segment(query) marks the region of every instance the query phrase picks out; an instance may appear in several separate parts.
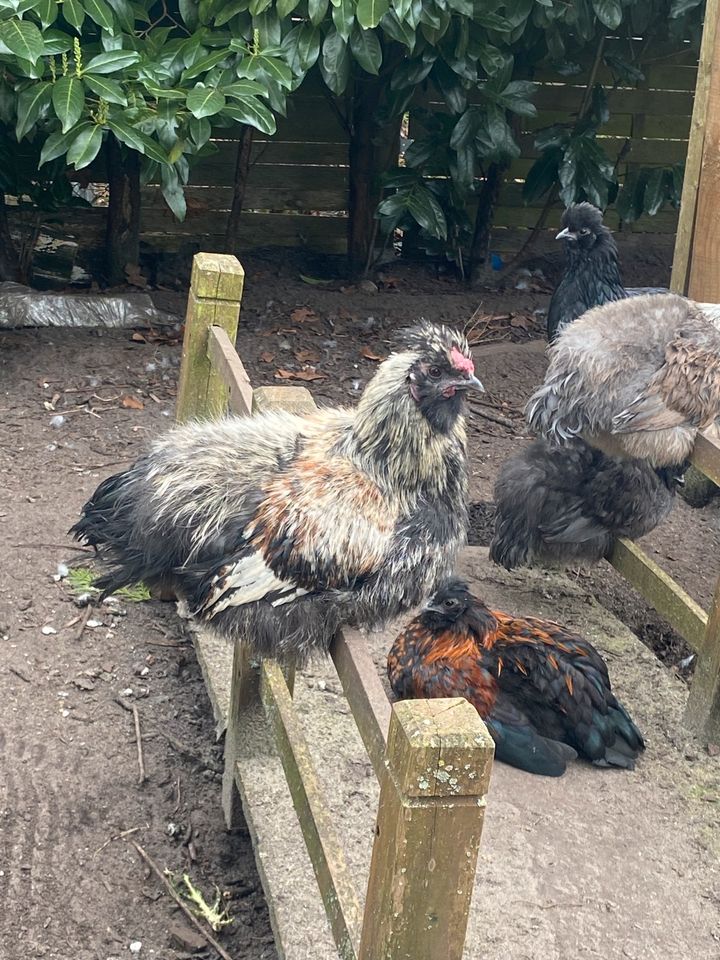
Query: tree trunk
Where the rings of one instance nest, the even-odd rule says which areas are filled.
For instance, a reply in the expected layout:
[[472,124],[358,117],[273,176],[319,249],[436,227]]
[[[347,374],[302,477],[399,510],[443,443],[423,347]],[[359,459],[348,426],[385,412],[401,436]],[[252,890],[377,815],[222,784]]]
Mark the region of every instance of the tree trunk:
[[492,163],[487,167],[486,177],[480,192],[470,253],[468,269],[469,280],[474,283],[480,280],[487,270],[490,251],[491,232],[494,218],[494,211],[502,185],[503,174],[507,168],[507,164]]
[[227,253],[235,253],[239,244],[239,236],[240,222],[243,209],[249,176],[251,152],[254,133],[254,128],[248,125],[243,125],[241,129],[240,140],[237,153],[232,202],[226,225],[224,248]]
[[363,77],[357,80],[352,105],[351,135],[349,146],[349,201],[348,254],[350,270],[354,274],[362,274],[366,271],[377,233],[376,209],[382,197],[381,175],[398,162],[401,117],[394,118],[392,122],[382,125],[377,122],[376,115],[389,80],[385,77]]
[[7,210],[4,193],[0,192],[0,281],[17,281],[21,280],[18,251],[10,232],[7,215]]
[[106,153],[109,190],[109,201],[107,217],[106,248],[106,271],[108,283],[112,285],[123,283],[127,275],[127,268],[138,269],[141,197],[140,190],[140,154],[131,150],[123,150],[115,137],[110,135],[107,141]]

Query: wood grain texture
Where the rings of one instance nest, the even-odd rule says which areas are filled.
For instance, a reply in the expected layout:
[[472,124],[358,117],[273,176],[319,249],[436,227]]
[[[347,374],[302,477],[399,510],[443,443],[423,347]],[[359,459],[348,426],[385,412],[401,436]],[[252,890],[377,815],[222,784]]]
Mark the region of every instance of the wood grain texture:
[[463,699],[406,701],[393,705],[380,798],[360,948],[359,960],[461,960],[473,887],[494,749],[493,741],[475,709]]
[[190,291],[188,298],[176,411],[176,420],[182,422],[197,418],[214,419],[226,413],[229,397],[229,389],[208,358],[208,330],[213,325],[221,326],[233,344],[236,338],[244,280],[244,271],[235,257],[219,254],[199,253],[194,257]]
[[608,560],[675,629],[682,634],[692,648],[698,652],[703,651],[708,620],[707,613],[661,568],[636,544],[624,538],[618,538]]
[[[697,214],[698,194],[704,153],[706,132],[709,115],[711,87],[720,73],[720,66],[712,61],[717,60],[719,15],[720,3],[716,0],[707,0],[699,63],[696,81],[695,94],[685,168],[680,213],[677,231],[670,288],[675,292],[685,295],[697,296],[696,292],[690,293],[691,258],[693,254],[694,238],[698,223]],[[720,108],[715,94],[715,109]],[[698,299],[710,299],[703,296]]]
[[688,727],[708,740],[716,743],[720,742],[720,581],[718,581],[713,601],[703,649],[703,654],[699,659],[690,690],[684,720]]
[[229,337],[224,329],[218,326],[211,326],[208,331],[208,343],[207,356],[216,372],[228,387],[229,395],[229,406],[233,413],[242,416],[248,416],[252,414],[253,400],[253,389],[248,375]]

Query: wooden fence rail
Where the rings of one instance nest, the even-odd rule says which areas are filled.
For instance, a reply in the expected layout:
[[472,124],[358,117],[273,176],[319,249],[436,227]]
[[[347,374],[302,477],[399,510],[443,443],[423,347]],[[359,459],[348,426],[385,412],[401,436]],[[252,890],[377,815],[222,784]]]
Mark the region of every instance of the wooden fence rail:
[[[223,806],[228,827],[238,822],[239,798],[247,796],[240,759],[251,747],[260,725],[269,731],[281,762],[340,959],[347,960],[461,960],[495,745],[476,711],[465,700],[411,701],[391,705],[360,635],[351,631],[337,635],[330,654],[380,785],[380,801],[364,910],[358,891],[358,878],[351,876],[312,758],[312,748],[293,704],[294,670],[269,660],[256,662],[248,645],[238,640],[234,646],[225,747]],[[310,413],[316,406],[306,388],[264,387],[254,390],[233,345],[239,318],[243,271],[234,256],[199,254],[195,257],[188,308],[177,409],[178,419],[218,417],[229,409],[241,416],[273,409]],[[214,670],[205,652],[202,659],[207,680]]]

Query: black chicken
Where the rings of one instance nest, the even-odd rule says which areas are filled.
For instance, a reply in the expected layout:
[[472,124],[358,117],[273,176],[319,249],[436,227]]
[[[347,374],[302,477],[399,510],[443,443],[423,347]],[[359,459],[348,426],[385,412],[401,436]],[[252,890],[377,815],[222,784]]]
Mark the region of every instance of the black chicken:
[[579,754],[598,766],[633,769],[636,757],[645,749],[642,735],[613,694],[605,662],[590,643],[554,622],[536,618],[518,618],[489,608],[470,593],[466,583],[454,578],[442,587],[423,610],[396,639],[388,655],[388,675],[393,692],[399,699],[464,697],[475,706],[496,742],[495,758],[534,774],[561,776],[568,762]]
[[465,390],[480,389],[466,337],[446,328],[425,323],[409,336],[405,349],[389,357],[380,367],[355,409],[324,409],[305,416],[277,413],[180,426],[159,440],[131,468],[102,482],[72,529],[76,538],[97,547],[112,569],[97,584],[107,592],[140,580],[150,585],[171,585],[197,617],[223,634],[245,638],[259,654],[302,659],[314,651],[325,651],[341,622],[378,623],[417,605],[452,568],[453,557],[466,536],[466,447],[463,411]]
[[[548,340],[552,343],[562,329],[591,308],[616,301],[648,294],[668,293],[667,288],[626,288],[622,282],[618,259],[618,249],[611,232],[603,223],[601,210],[589,203],[571,204],[564,212],[561,221],[562,228],[556,238],[565,241],[567,263],[566,270],[551,299],[547,317]],[[705,303],[699,305],[712,321],[720,320],[720,305]]]
[[566,447],[557,447],[545,440],[536,440],[504,462],[495,485],[495,531],[490,547],[490,559],[508,569],[551,562],[596,561],[607,555],[615,539],[620,536],[635,540],[649,533],[671,512],[676,487],[683,482],[680,471],[663,468],[655,469],[643,461],[610,457],[578,439]]

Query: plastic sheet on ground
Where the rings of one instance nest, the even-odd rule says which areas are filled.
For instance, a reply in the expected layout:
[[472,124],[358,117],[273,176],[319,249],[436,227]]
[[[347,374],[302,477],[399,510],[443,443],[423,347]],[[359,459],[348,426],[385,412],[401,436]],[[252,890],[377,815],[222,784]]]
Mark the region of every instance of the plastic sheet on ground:
[[35,290],[15,282],[2,282],[0,286],[0,328],[43,327],[72,328],[94,327],[113,328],[145,327],[176,325],[179,321],[178,317],[156,309],[149,294],[140,293],[125,293],[121,295],[109,295],[80,293],[76,294],[60,294]]

